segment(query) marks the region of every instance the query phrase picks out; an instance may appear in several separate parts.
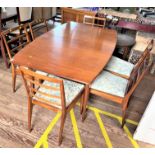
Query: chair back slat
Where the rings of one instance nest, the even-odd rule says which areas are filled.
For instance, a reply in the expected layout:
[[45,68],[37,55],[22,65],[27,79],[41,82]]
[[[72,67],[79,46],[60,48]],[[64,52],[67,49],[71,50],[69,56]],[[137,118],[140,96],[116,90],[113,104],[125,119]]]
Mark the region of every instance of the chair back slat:
[[20,49],[24,47],[29,43],[30,43],[30,41],[27,30],[27,24],[23,25],[23,24],[19,26],[14,28],[10,29],[7,30],[2,32],[2,37],[7,51],[10,61],[11,61],[13,57]]
[[23,43],[18,46],[17,46],[10,51],[11,53],[12,51],[12,55],[15,51],[17,51],[25,47],[28,43],[26,42],[24,43]]
[[25,34],[21,34],[20,36],[16,36],[16,37],[12,39],[7,41],[8,45],[9,44],[16,42],[16,41],[21,39],[25,37]]
[[37,93],[44,95],[48,97],[51,97],[60,99],[60,96],[53,95],[40,91],[39,90],[34,88],[29,88],[35,93],[39,92]]
[[42,83],[38,82],[40,80],[37,80],[35,81],[26,77],[25,78],[26,80],[35,85],[43,88],[56,91],[60,91],[60,88],[55,87],[51,87],[47,85],[43,85]]
[[[134,90],[133,89],[141,77],[145,75],[144,74],[148,68],[149,66],[150,51],[152,50],[153,44],[153,40],[151,40],[148,45],[146,49],[145,50],[137,63],[134,68],[130,76],[127,91],[128,93],[130,90]],[[132,95],[132,92],[131,93]]]
[[35,99],[33,100],[40,102],[45,103],[51,106],[56,107],[60,109],[62,109],[62,108],[61,104],[60,104],[56,102],[51,102],[50,100],[50,102],[47,100],[43,98],[41,98],[32,94],[32,95]]
[[94,26],[103,27],[105,27],[106,21],[106,20],[107,19],[103,18],[92,16],[85,15],[83,19],[83,23],[86,24]]
[[25,67],[20,67],[21,72],[24,82],[27,92],[29,98],[31,98],[33,102],[33,100],[44,103],[57,108],[63,108],[65,107],[65,103],[64,90],[62,89],[63,85],[63,80],[61,79],[57,79],[52,77],[48,77],[43,75],[41,75],[29,69],[23,68]]
[[47,21],[44,19],[38,19],[36,20],[35,20],[29,23],[29,26],[31,34],[33,40],[37,37],[37,33],[36,32],[42,29],[46,30],[45,31],[45,32],[49,32],[48,31]]

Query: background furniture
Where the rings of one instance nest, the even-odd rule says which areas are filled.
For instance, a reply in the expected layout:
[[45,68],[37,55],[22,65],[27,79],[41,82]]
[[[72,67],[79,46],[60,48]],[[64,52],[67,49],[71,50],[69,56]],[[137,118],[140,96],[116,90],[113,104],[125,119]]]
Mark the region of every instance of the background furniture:
[[89,16],[85,15],[83,21],[84,24],[93,25],[91,26],[96,26],[104,28],[106,24],[106,19],[105,18],[101,18],[92,16]]
[[18,21],[19,26],[20,24],[24,24],[31,21],[32,19],[32,7],[17,7]]
[[128,60],[128,57],[130,53],[130,51],[132,47],[135,43],[135,38],[126,34],[118,34],[117,41],[116,49],[118,49],[117,53],[116,54],[118,53],[119,54],[121,55],[122,59],[127,60]]
[[[39,36],[45,32],[49,31],[48,30],[47,21],[44,19],[38,19],[36,20],[35,20],[29,23],[29,26],[32,39],[33,40],[38,36]],[[40,31],[41,29],[41,33]]]
[[80,10],[76,9],[68,8],[61,8],[62,19],[62,23],[65,23],[71,21],[80,22],[78,23],[83,23],[84,16],[86,15],[91,16],[95,16],[96,13],[95,13],[91,11]]
[[3,10],[2,13],[2,23],[5,25],[7,21],[11,21],[12,20],[17,21],[18,16],[17,13],[16,7],[6,7],[1,10]]
[[48,19],[46,20],[53,19],[55,17],[57,12],[56,13],[57,9],[56,7],[33,7],[32,12],[32,18],[33,20],[40,19]]

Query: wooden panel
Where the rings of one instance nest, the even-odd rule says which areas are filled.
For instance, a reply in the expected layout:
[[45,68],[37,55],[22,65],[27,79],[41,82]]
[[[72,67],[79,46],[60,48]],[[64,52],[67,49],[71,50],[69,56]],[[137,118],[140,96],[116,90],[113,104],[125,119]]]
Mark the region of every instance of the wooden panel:
[[85,15],[95,16],[96,13],[94,12],[82,10],[75,9],[69,8],[62,8],[62,23],[67,23],[65,22],[73,21],[81,23],[83,23],[84,14]]

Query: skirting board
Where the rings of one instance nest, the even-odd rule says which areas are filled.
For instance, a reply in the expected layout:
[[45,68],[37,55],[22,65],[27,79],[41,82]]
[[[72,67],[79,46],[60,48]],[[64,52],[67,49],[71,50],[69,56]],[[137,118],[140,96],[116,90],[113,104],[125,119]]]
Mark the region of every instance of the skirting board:
[[147,143],[154,144],[155,144],[155,91],[144,113],[134,134],[133,138],[136,140],[142,141]]

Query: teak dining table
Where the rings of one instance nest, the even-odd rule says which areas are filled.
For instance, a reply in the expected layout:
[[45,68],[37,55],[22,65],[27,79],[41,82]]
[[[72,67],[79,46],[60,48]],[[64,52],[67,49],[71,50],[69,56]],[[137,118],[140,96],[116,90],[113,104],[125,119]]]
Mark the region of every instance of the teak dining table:
[[[24,66],[49,73],[64,78],[85,84],[85,95],[84,104],[86,105],[88,99],[89,93],[89,87],[92,82],[99,74],[103,70],[105,66],[108,62],[112,55],[116,45],[117,39],[117,31],[113,30],[101,28],[74,22],[70,22],[58,26],[50,31],[44,34],[37,38],[32,42],[15,55],[13,63],[20,66]],[[84,112],[87,109],[83,109]],[[85,116],[81,117],[84,119]]]

